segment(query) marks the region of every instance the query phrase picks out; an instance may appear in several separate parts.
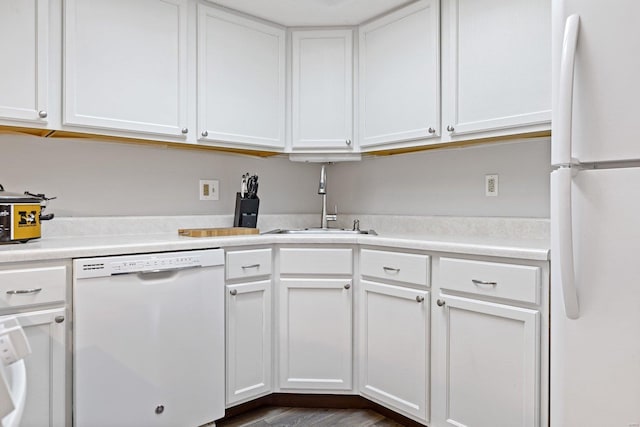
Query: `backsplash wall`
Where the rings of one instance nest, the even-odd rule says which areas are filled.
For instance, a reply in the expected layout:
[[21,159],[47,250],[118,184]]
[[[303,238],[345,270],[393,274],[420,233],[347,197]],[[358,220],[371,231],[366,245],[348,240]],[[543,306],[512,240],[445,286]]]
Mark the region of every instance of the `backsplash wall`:
[[[248,172],[260,175],[260,212],[265,214],[320,213],[321,200],[317,193],[320,166],[316,164],[294,163],[285,158],[261,158],[205,151],[167,149],[162,147],[67,139],[49,139],[20,135],[0,135],[0,181],[7,191],[20,192],[27,190],[59,197],[51,202],[49,211],[59,216],[198,215],[211,214],[232,215],[241,175]],[[548,138],[457,149],[451,149],[366,159],[362,161],[331,165],[328,169],[328,201],[331,212],[337,203],[338,213],[424,215],[549,217],[549,172],[550,146]],[[220,201],[199,201],[198,196],[199,179],[218,179],[220,183]],[[499,197],[484,196],[484,174],[499,173]]]
[[[549,218],[550,138],[541,138],[463,148],[434,150],[415,153],[374,158],[354,164],[334,164],[329,169],[328,192],[332,208],[337,202],[339,212],[360,214],[433,215],[518,217]],[[495,197],[485,197],[485,174],[499,174],[499,194]]]

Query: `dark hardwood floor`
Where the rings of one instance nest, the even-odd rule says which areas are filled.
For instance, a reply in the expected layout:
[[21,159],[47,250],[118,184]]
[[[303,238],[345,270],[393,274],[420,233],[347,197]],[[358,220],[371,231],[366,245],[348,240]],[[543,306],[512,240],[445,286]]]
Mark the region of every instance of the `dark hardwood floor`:
[[216,427],[277,427],[304,426],[327,427],[339,426],[348,427],[402,427],[403,425],[369,409],[340,409],[283,407],[265,406],[216,423]]

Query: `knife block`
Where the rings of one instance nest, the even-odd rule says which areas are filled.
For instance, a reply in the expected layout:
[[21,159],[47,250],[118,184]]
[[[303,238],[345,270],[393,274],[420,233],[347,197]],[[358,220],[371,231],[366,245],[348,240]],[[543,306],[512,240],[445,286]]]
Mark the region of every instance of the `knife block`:
[[251,198],[242,198],[239,192],[236,195],[236,200],[234,222],[234,227],[241,227],[256,228],[258,215],[259,203],[259,198],[249,199]]

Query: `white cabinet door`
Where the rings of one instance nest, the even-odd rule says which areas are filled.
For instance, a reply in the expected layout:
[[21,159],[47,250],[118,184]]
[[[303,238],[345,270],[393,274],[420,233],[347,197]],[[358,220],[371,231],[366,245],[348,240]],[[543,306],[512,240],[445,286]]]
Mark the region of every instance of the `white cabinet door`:
[[549,0],[443,0],[442,5],[442,86],[443,141],[487,137],[550,129],[551,111],[551,5]]
[[0,119],[4,119],[24,121],[43,126],[47,123],[48,97],[48,4],[48,0],[3,0],[0,4],[0,54],[4,59],[0,68]]
[[440,135],[439,122],[440,101],[439,92],[439,0],[421,0],[409,6],[359,27],[359,101],[360,147],[370,147],[394,142],[435,137]]
[[64,59],[64,105],[63,124],[69,125],[174,136],[185,138],[188,131],[187,118],[187,0],[110,0],[65,0]]
[[198,4],[198,137],[200,141],[216,141],[270,148],[284,148],[285,136],[285,31],[280,27],[269,25],[212,7]]
[[399,412],[419,419],[425,422],[429,420],[429,367],[430,363],[429,346],[429,331],[430,293],[426,291],[365,281],[361,282],[360,317],[360,391],[363,395]]
[[235,403],[257,397],[271,391],[271,280],[239,284],[226,286],[226,325],[227,383],[226,402],[228,406]]
[[443,318],[440,336],[436,344],[444,365],[437,374],[442,381],[434,383],[434,392],[440,394],[441,410],[444,418],[439,425],[483,427],[535,427],[540,425],[539,340],[539,311],[454,296],[441,296],[433,314]]
[[279,316],[279,331],[280,349],[279,353],[280,385],[281,389],[351,390],[352,385],[352,285],[350,279],[280,279]]
[[65,308],[57,308],[23,313],[10,316],[17,318],[25,333],[33,352],[24,359],[27,373],[27,393],[21,427],[41,427],[45,426],[54,427],[70,425],[70,419],[66,420],[66,331]]
[[294,151],[309,149],[333,149],[333,151],[352,151],[354,145],[352,128],[353,116],[353,41],[352,30],[320,30],[316,31],[292,31],[292,147]]

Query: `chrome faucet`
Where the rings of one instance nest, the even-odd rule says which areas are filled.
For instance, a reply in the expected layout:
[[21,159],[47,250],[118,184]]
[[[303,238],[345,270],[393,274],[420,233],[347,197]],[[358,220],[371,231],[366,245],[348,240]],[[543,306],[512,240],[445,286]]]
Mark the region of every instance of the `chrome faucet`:
[[321,227],[323,229],[328,229],[328,221],[337,221],[337,205],[335,208],[335,214],[327,214],[327,193],[326,189],[327,185],[326,166],[327,165],[323,164],[321,170],[321,174],[319,183],[318,194],[323,196],[322,197]]

